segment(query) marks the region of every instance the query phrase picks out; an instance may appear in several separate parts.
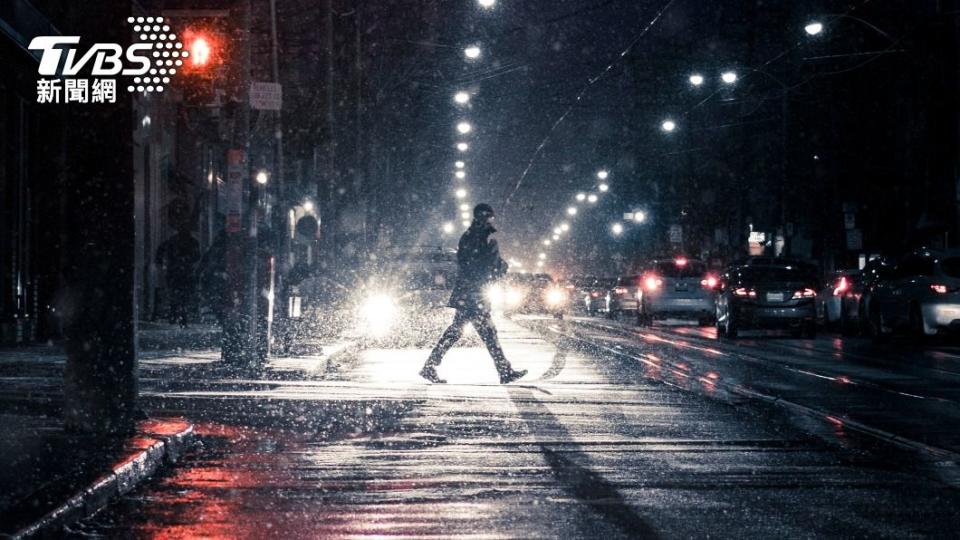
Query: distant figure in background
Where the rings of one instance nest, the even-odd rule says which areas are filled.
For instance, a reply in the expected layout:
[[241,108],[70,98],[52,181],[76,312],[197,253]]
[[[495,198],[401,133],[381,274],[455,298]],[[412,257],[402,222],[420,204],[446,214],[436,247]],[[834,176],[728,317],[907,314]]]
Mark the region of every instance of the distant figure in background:
[[493,227],[494,212],[490,205],[481,203],[473,209],[474,221],[459,240],[457,256],[458,274],[453,292],[448,305],[456,309],[454,321],[443,334],[420,372],[422,377],[433,383],[446,383],[437,374],[436,369],[446,352],[461,338],[464,326],[468,323],[472,323],[494,361],[502,385],[510,383],[526,375],[526,370],[513,370],[498,341],[497,332],[491,317],[490,306],[484,291],[486,285],[507,273],[508,265],[500,256],[497,241],[490,236],[497,230]]
[[181,227],[172,237],[162,243],[157,249],[156,262],[164,274],[168,300],[170,322],[186,328],[196,292],[196,267],[200,257],[200,244],[191,234],[189,228]]

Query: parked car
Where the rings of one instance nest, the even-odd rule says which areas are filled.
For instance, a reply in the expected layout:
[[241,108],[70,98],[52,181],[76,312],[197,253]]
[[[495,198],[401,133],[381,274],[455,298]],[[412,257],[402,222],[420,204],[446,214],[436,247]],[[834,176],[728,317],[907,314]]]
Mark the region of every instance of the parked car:
[[583,300],[586,310],[589,315],[596,315],[607,310],[606,299],[607,293],[616,285],[616,278],[596,278],[594,282],[584,289],[583,293]]
[[769,263],[730,267],[721,275],[716,303],[716,322],[718,337],[736,338],[741,330],[765,328],[790,329],[795,336],[816,337],[816,308],[815,304],[817,285],[808,268],[798,267],[788,262],[778,263],[772,259]]
[[860,277],[860,270],[842,270],[831,273],[824,281],[823,286],[818,293],[816,302],[817,308],[817,318],[827,329],[841,329],[844,318],[844,300]]
[[868,315],[871,334],[877,339],[882,339],[895,332],[906,332],[917,339],[960,329],[960,250],[943,251],[935,250],[922,250],[910,254],[901,259],[888,275],[879,281],[872,290]]
[[853,333],[859,331],[865,334],[870,334],[868,313],[873,291],[880,282],[890,277],[895,265],[890,259],[878,257],[868,261],[855,280],[851,282],[848,290],[843,298],[843,305],[841,327],[847,329],[847,333]]
[[612,319],[625,314],[635,315],[638,311],[640,290],[639,286],[641,279],[640,275],[620,276],[610,289],[606,292],[605,301],[605,308],[607,316]]
[[695,319],[702,325],[708,325],[712,323],[716,312],[715,299],[718,281],[716,276],[708,272],[706,265],[702,261],[681,257],[654,260],[645,265],[640,288],[640,305],[638,313],[638,324],[643,325],[652,324],[653,320],[671,317],[690,319]]

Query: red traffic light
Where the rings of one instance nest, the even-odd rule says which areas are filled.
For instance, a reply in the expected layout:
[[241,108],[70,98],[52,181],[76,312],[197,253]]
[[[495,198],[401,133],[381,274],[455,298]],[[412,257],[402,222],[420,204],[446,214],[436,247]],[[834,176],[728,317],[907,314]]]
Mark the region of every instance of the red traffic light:
[[184,67],[185,71],[195,73],[204,73],[222,63],[222,45],[221,40],[216,33],[207,29],[188,28],[183,32],[185,52]]

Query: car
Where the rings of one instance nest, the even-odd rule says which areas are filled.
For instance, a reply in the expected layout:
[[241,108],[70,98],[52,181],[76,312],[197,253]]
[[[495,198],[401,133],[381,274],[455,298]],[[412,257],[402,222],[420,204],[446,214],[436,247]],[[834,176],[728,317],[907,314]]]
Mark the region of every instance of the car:
[[594,316],[606,310],[606,298],[607,292],[615,286],[616,278],[595,278],[594,281],[582,289],[581,294],[584,305],[588,315]]
[[846,334],[861,333],[866,335],[870,334],[868,313],[874,290],[881,281],[889,278],[895,265],[893,260],[883,257],[875,257],[868,261],[855,279],[851,280],[842,299],[841,329]]
[[489,287],[487,293],[494,309],[506,313],[547,313],[561,319],[569,310],[569,302],[570,296],[565,288],[554,281],[549,274],[509,273],[500,280]]
[[610,289],[606,292],[605,301],[605,310],[608,317],[614,319],[622,315],[627,314],[635,315],[639,309],[639,300],[640,290],[639,286],[642,276],[638,275],[629,275],[619,277]]
[[830,274],[824,281],[823,287],[819,291],[817,297],[817,318],[827,329],[842,329],[844,317],[844,300],[860,277],[860,271],[848,269],[836,271]]
[[742,330],[767,328],[790,329],[795,336],[816,337],[816,309],[817,283],[807,268],[797,266],[788,262],[779,263],[773,260],[766,263],[732,267],[725,270],[719,279],[716,307],[716,324],[718,337],[735,339]]
[[638,325],[649,325],[656,319],[672,317],[697,320],[701,326],[712,324],[716,312],[715,299],[718,280],[716,276],[708,271],[706,264],[701,261],[680,256],[667,259],[655,259],[645,265],[640,288],[640,307],[638,313]]
[[960,250],[936,250],[924,249],[906,255],[873,287],[868,308],[868,325],[871,334],[876,340],[881,340],[896,332],[906,332],[919,341],[930,336],[960,330]]

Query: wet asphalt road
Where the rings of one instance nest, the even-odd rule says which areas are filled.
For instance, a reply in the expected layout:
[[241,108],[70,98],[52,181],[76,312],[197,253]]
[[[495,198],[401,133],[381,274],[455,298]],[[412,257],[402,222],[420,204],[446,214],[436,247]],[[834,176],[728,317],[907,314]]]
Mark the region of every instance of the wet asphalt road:
[[[335,357],[310,356],[276,361],[266,377],[235,382],[211,376],[204,366],[216,366],[215,354],[159,359],[143,364],[145,404],[156,414],[182,414],[195,421],[204,444],[176,467],[73,530],[77,536],[151,538],[507,537],[511,538],[868,537],[956,537],[960,493],[952,480],[951,456],[907,441],[952,450],[955,440],[956,357],[948,346],[917,353],[911,349],[875,351],[865,342],[824,337],[812,342],[763,336],[731,343],[714,341],[708,329],[669,327],[639,330],[629,324],[599,319],[552,320],[529,317],[499,322],[504,348],[516,367],[530,369],[528,378],[508,387],[498,385],[491,361],[474,340],[451,351],[439,371],[451,384],[430,386],[415,376],[428,350],[422,347],[367,348],[346,346]],[[884,442],[849,423],[904,437],[898,445]],[[750,393],[783,397],[800,408],[783,407],[752,397]]]

